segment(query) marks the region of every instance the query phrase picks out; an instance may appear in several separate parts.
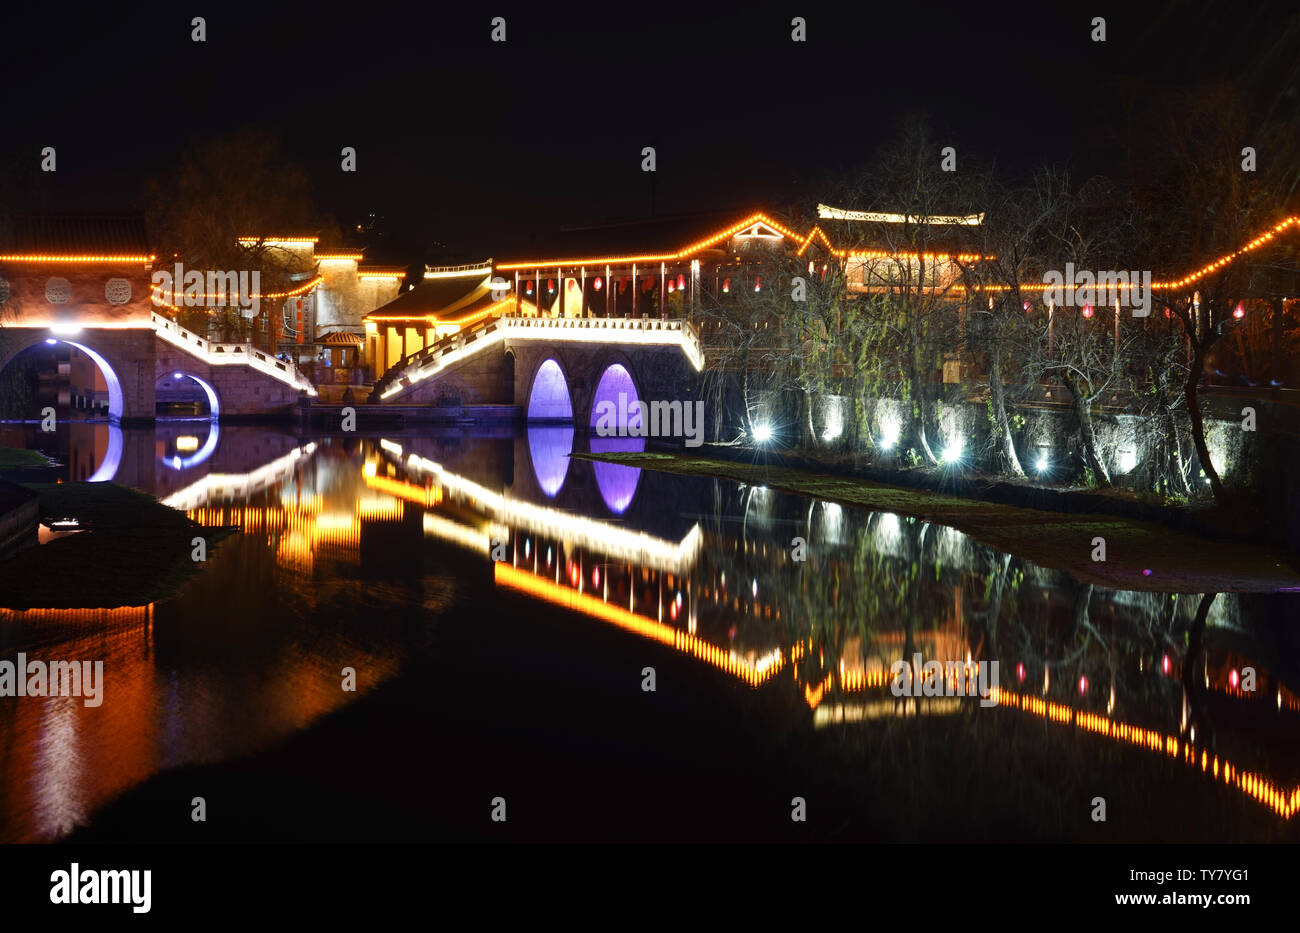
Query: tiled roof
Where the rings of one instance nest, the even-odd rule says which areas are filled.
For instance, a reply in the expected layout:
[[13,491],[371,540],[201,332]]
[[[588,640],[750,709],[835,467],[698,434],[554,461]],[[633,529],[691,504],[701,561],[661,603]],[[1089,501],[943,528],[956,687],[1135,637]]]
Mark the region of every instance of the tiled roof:
[[141,215],[45,215],[15,218],[7,227],[0,225],[0,252],[19,254],[42,254],[147,255],[152,252],[144,220]]
[[750,216],[754,210],[723,210],[616,220],[597,224],[564,227],[537,242],[537,246],[525,254],[502,257],[500,262],[505,264],[548,257],[565,258],[572,257],[640,255],[672,253],[698,242]]
[[365,315],[366,320],[399,318],[460,317],[469,307],[485,298],[491,299],[491,292],[487,286],[488,274],[482,276],[426,280],[388,303]]

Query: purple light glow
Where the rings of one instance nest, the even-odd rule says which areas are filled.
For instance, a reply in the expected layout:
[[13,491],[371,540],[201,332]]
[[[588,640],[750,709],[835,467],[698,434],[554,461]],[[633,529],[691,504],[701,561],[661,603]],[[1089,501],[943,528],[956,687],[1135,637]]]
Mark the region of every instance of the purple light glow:
[[[628,509],[634,498],[639,482],[641,468],[596,461],[593,466],[596,482],[604,502],[613,514],[621,515]],[[605,437],[593,436],[590,441],[591,453],[628,452],[644,452],[646,443],[644,437]]]
[[574,428],[570,425],[558,425],[538,426],[530,425],[527,430],[529,451],[535,476],[544,494],[551,498],[556,497],[564,484],[569,464],[569,456],[573,448]]
[[556,360],[548,359],[539,368],[534,380],[528,403],[527,421],[571,421],[573,417],[572,406],[566,379],[562,370]]
[[[641,426],[641,416],[639,411],[631,414],[632,404],[640,399],[636,387],[629,371],[620,364],[611,364],[602,374],[593,396],[590,417],[590,427],[596,427],[599,417],[601,404],[605,402],[612,406],[618,418],[619,433],[624,433],[627,428],[635,427],[639,430]],[[619,405],[620,394],[624,395],[627,412],[620,411]]]

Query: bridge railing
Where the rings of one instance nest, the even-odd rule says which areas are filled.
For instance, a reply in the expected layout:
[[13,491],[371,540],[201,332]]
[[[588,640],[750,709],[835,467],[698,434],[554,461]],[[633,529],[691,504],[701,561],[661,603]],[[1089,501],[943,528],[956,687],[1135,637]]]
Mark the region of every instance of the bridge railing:
[[660,345],[677,342],[697,371],[703,368],[703,354],[697,331],[686,321],[675,319],[629,318],[552,318],[503,315],[499,318],[483,320],[470,327],[438,339],[427,347],[400,360],[376,382],[372,398],[383,399],[401,390],[402,379],[410,386],[455,361],[462,355],[477,351],[475,343],[499,330],[503,336],[545,339],[553,333],[555,339],[578,339],[596,342],[618,342],[622,340]]
[[211,365],[243,364],[314,396],[317,392],[310,382],[294,365],[275,358],[247,343],[219,342],[210,341],[155,312],[151,312],[151,321],[157,333],[169,342],[202,358]]

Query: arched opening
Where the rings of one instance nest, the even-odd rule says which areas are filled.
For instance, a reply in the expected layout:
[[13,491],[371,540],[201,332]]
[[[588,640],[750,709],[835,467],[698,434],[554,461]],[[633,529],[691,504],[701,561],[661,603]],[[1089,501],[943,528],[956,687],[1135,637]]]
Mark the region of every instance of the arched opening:
[[513,352],[507,351],[504,356],[503,371],[502,397],[503,403],[513,405],[515,401],[515,388],[516,360]]
[[572,405],[566,378],[558,363],[553,359],[547,359],[538,369],[533,381],[528,403],[526,417],[528,421],[573,421]]
[[50,337],[24,347],[5,364],[0,375],[0,418],[11,420],[33,420],[42,418],[44,409],[54,408],[60,420],[108,418],[117,421],[123,414],[123,394],[119,378],[103,356],[81,343]]
[[220,404],[215,390],[206,380],[182,371],[175,371],[159,376],[155,386],[156,413],[165,416],[215,419],[220,416]]
[[119,426],[124,408],[123,392],[117,374],[101,354],[78,342],[50,337],[34,342],[16,353],[0,370],[0,419],[28,423],[34,432],[30,445],[64,461],[70,481],[101,482],[115,478],[123,455],[123,435]]
[[623,365],[616,363],[607,367],[602,374],[593,394],[589,426],[601,437],[614,437],[641,436],[644,429],[643,416],[640,407],[635,404],[640,399],[631,374]]

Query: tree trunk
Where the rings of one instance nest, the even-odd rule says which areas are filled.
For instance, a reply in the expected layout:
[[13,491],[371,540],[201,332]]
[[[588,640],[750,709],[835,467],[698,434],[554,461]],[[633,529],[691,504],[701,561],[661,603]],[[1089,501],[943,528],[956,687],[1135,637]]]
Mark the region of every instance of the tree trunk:
[[1098,443],[1092,418],[1091,404],[1073,378],[1066,376],[1062,380],[1070,394],[1079,424],[1080,439],[1086,465],[1092,470],[1099,485],[1109,487],[1112,483],[1107,467],[1097,452]]
[[911,419],[913,431],[921,447],[926,461],[931,465],[937,465],[939,461],[931,448],[927,434],[927,404],[926,395],[920,376],[919,350],[916,337],[916,323],[909,330],[908,360],[911,402],[912,406]]
[[1211,459],[1205,435],[1204,423],[1198,396],[1200,378],[1203,369],[1205,356],[1211,343],[1207,341],[1204,346],[1197,343],[1186,385],[1185,392],[1187,409],[1191,423],[1193,442],[1203,469],[1210,482],[1211,488],[1216,501],[1219,505],[1225,504],[1226,492]]
[[1025,474],[1015,450],[1011,426],[1006,412],[1005,395],[1001,372],[1001,344],[994,346],[990,360],[989,385],[993,404],[995,424],[1002,447],[1002,453],[1008,467],[1015,476],[1023,478]]

